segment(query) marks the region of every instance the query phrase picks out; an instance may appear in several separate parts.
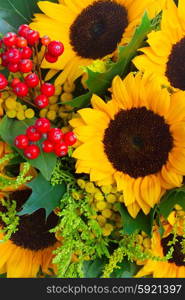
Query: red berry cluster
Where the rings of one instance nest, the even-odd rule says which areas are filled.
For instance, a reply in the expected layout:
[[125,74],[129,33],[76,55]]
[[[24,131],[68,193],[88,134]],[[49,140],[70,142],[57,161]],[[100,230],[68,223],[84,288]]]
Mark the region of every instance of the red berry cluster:
[[31,47],[37,43],[39,43],[38,42],[40,38],[39,33],[36,31],[31,30],[29,26],[25,24],[24,24],[20,26],[18,30],[18,34],[17,34],[13,32],[9,32],[5,34],[1,41],[1,48],[3,48],[3,52],[1,54],[2,64],[3,66],[8,68],[9,71],[15,73],[19,71],[22,73],[27,73],[31,71],[33,67],[33,61],[30,59],[33,53]]
[[38,95],[34,100],[35,105],[39,108],[42,109],[49,105],[49,97],[53,96],[55,92],[55,88],[53,84],[49,83],[43,83],[40,88],[41,94]]
[[[46,47],[45,59],[49,62],[56,62],[59,56],[63,54],[64,50],[64,47],[62,43],[58,41],[50,41],[49,37],[45,37],[41,38],[38,32],[30,28],[27,24],[22,24],[18,29],[18,33],[8,32],[0,41],[0,47],[3,50],[1,54],[2,64],[5,67],[11,72],[29,73],[24,79],[24,83],[18,78],[13,79],[11,86],[15,94],[19,97],[23,97],[27,96],[29,92],[29,88],[34,88],[39,85],[39,79],[38,75],[34,72],[35,67],[32,58],[35,52],[36,48],[40,43]],[[54,96],[55,90],[54,85],[47,83],[43,83],[40,88],[41,93],[33,100],[36,106],[41,109],[49,105],[49,101],[48,97]],[[8,84],[6,77],[2,74],[0,74],[0,90],[4,89]]]
[[[45,58],[48,62],[53,63],[55,63],[58,59],[58,57],[62,55],[64,51],[64,46],[61,42],[57,41],[51,41],[47,44],[46,48],[47,46],[47,52],[45,54]],[[44,42],[45,44],[45,41]]]
[[68,151],[68,147],[74,145],[76,142],[76,138],[73,132],[69,132],[64,134],[61,129],[57,128],[52,128],[49,120],[45,118],[39,118],[35,123],[35,125],[29,126],[26,131],[26,134],[22,134],[16,137],[14,143],[17,148],[24,150],[24,155],[29,159],[35,159],[39,156],[40,152],[39,146],[32,143],[37,142],[43,138],[46,138],[42,143],[42,149],[45,153],[49,153],[54,152],[58,157],[62,157],[67,155]]

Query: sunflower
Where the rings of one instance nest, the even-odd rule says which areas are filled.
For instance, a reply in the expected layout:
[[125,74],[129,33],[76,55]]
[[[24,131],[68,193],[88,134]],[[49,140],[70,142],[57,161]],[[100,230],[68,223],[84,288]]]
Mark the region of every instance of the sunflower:
[[178,8],[175,4],[173,0],[169,0],[167,7],[163,12],[160,31],[152,32],[148,35],[148,41],[149,47],[144,48],[140,49],[144,54],[137,57],[133,60],[134,63],[137,68],[142,71],[149,70],[157,75],[160,82],[165,85],[171,87],[175,90],[179,89],[185,91],[185,83],[184,79],[185,73],[185,63],[184,59],[185,55],[185,20],[184,16],[185,12],[185,0],[178,0]]
[[171,256],[168,260],[156,259],[151,260],[151,259],[147,260],[143,268],[137,273],[136,277],[143,277],[151,274],[154,278],[185,278],[185,260],[184,243],[184,239],[182,235],[175,236],[175,244],[174,241],[174,235],[171,227],[171,232],[169,232],[169,227],[163,237],[160,236],[158,228],[156,228],[153,233],[152,240],[151,254],[157,258],[163,258],[169,254],[171,246],[174,249]]
[[[38,272],[41,271],[46,274],[54,274],[51,272],[56,272],[56,266],[52,264],[53,255],[53,251],[58,247],[59,243],[56,239],[54,234],[49,232],[49,230],[57,225],[58,217],[53,213],[51,213],[46,222],[45,215],[44,209],[40,209],[31,215],[21,216],[19,221],[18,230],[12,234],[9,240],[3,242],[3,233],[0,233],[0,274],[7,273],[7,277],[12,278],[12,277],[19,278],[29,278],[36,277]],[[30,194],[30,190],[25,190],[23,191],[18,191],[14,192],[10,195],[10,199],[16,200],[17,206],[17,210],[19,210]],[[5,213],[5,207],[0,204],[0,211]],[[1,229],[5,225],[1,218],[0,223]]]
[[159,201],[162,194],[165,190],[181,186],[182,180],[185,173],[185,92],[180,91],[172,95],[165,89],[158,85],[154,77],[146,74],[143,77],[140,72],[135,76],[131,72],[123,81],[117,76],[113,81],[112,92],[113,90],[112,99],[106,104],[102,99],[95,95],[92,98],[92,104],[93,108],[86,108],[79,111],[80,117],[70,121],[71,126],[75,128],[74,130],[81,145],[73,152],[73,157],[77,159],[76,168],[76,173],[86,173],[90,174],[90,180],[96,182],[100,185],[108,185],[116,182],[118,190],[124,191],[124,201],[130,214],[135,218],[141,208],[145,214],[148,214],[151,208]]
[[84,70],[79,67],[90,65],[94,60],[99,59],[109,58],[114,55],[118,45],[122,45],[128,42],[133,34],[136,27],[140,22],[143,14],[147,10],[151,18],[157,14],[165,4],[166,0],[91,0],[64,0],[57,4],[46,1],[38,3],[39,7],[44,14],[36,14],[34,22],[30,24],[31,28],[39,31],[41,35],[48,35],[55,40],[59,40],[64,43],[65,51],[63,55],[56,63],[52,64],[44,61],[42,67],[50,69],[56,69],[50,71],[47,77],[48,80],[60,70],[65,70],[57,77],[56,84],[63,84],[67,78],[71,83],[83,74]]

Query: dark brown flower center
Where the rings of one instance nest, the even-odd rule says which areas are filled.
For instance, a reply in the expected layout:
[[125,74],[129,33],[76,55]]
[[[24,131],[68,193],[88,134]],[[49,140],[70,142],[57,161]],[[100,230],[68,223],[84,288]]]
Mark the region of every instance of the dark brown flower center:
[[84,9],[71,26],[70,31],[70,42],[73,48],[77,55],[84,58],[95,59],[102,58],[107,55],[110,54],[116,50],[117,46],[121,40],[124,32],[128,24],[127,12],[125,8],[121,5],[115,2],[107,0],[102,1],[96,1],[91,5]]
[[182,39],[172,47],[172,50],[170,55],[168,59],[166,71],[166,75],[171,85],[175,88],[182,89],[180,90],[185,90],[185,79],[184,81],[185,73],[185,38]]
[[173,139],[169,130],[169,125],[166,124],[164,118],[143,107],[141,108],[134,108],[130,110],[122,110],[116,115],[114,120],[111,120],[108,127],[105,132],[103,143],[104,143],[104,150],[109,160],[117,171],[120,171],[129,175],[134,178],[142,177],[159,172],[164,164],[167,162],[169,153],[173,146]]
[[172,254],[172,258],[168,260],[169,262],[177,264],[175,265],[177,266],[185,266],[185,254],[183,253],[182,252],[182,245],[183,237],[181,236],[177,236],[176,239],[175,245],[169,245],[169,241],[170,243],[173,239],[173,234],[170,234],[170,235],[165,238],[164,237],[161,241],[161,244],[163,248],[163,254],[166,256],[168,253],[171,247],[175,248]]
[[[50,233],[49,230],[53,228],[57,225],[58,221],[58,217],[52,212],[46,220],[45,216],[45,209],[40,209],[30,215],[21,216],[17,232],[13,233],[10,239],[14,244],[23,248],[35,251],[39,250],[44,249],[55,244],[57,240],[56,239],[54,233]],[[17,211],[19,211],[25,202],[31,194],[31,190],[24,190],[22,191],[16,191],[11,194],[10,199],[16,200],[17,206]],[[0,205],[0,211],[7,211],[4,207]],[[2,226],[6,225],[0,220],[1,227]]]

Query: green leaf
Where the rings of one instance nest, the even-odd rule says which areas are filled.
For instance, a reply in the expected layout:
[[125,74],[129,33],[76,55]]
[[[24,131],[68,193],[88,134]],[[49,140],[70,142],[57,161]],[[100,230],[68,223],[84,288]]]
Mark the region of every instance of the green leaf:
[[62,184],[57,185],[53,186],[41,175],[43,174],[39,174],[34,180],[27,184],[32,190],[32,193],[24,205],[22,211],[17,214],[21,216],[27,214],[31,214],[41,208],[44,208],[46,212],[46,219],[50,213],[60,204],[60,201],[66,190],[66,187],[64,183]]
[[[39,0],[0,0],[0,32],[4,34],[5,33],[9,31],[16,31],[19,25],[31,22],[34,13],[39,12],[39,7],[38,9],[37,3]],[[56,0],[50,0],[50,2],[59,2]]]
[[105,260],[104,262],[103,260],[98,258],[93,261],[84,261],[83,267],[84,277],[85,278],[97,278],[101,277],[103,268],[105,264]]
[[[52,173],[53,170],[56,164],[57,158],[53,153],[48,154],[41,151],[41,153],[37,159],[31,160],[25,158],[22,150],[18,149],[14,146],[14,140],[16,136],[20,134],[24,134],[27,128],[35,123],[35,118],[34,118],[30,120],[19,121],[19,120],[10,119],[6,116],[1,120],[0,125],[0,135],[4,141],[8,143],[10,146],[14,147],[17,152],[34,167],[38,169],[43,175],[46,179],[46,180],[50,180]],[[38,142],[38,145],[41,146],[41,142]]]
[[81,96],[80,100],[84,98],[81,98],[84,96],[85,101],[77,101],[79,100],[76,97],[70,104],[74,107],[81,108],[79,107],[84,107],[84,102],[85,102],[85,106],[90,103],[90,99],[93,93],[94,93],[100,96],[105,94],[105,91],[111,86],[113,78],[117,75],[123,77],[127,74],[129,65],[130,65],[131,61],[136,54],[138,49],[140,48],[147,34],[151,31],[152,27],[151,21],[148,17],[147,13],[145,13],[142,19],[140,26],[136,30],[130,43],[126,46],[119,47],[119,52],[118,61],[115,63],[111,63],[109,70],[104,73],[97,72],[93,72],[90,68],[86,68],[88,75],[87,85],[89,89],[89,93],[85,94],[85,95]]
[[123,226],[122,233],[125,234],[129,234],[129,235],[141,230],[145,232],[146,234],[151,235],[152,224],[153,222],[151,218],[151,215],[146,216],[143,212],[140,212],[135,219],[132,218],[128,212],[126,207],[125,206],[121,204],[117,204],[118,209],[121,215]]
[[185,186],[179,188],[173,189],[169,191],[162,197],[160,205],[159,204],[159,209],[162,215],[167,219],[169,215],[173,209],[176,204],[180,205],[185,211]]
[[21,164],[19,163],[25,162],[25,160],[22,156],[21,157],[18,153],[15,157],[10,160],[8,164],[9,166],[16,165]]
[[89,99],[91,98],[92,94],[93,93],[89,92],[85,94],[75,98],[75,99],[69,102],[66,102],[66,104],[71,105],[71,106],[76,108],[87,107],[89,104]]
[[130,278],[132,277],[138,272],[139,268],[136,264],[136,263],[129,261],[125,258],[122,262],[118,264],[119,268],[120,269],[116,269],[111,275],[111,278]]

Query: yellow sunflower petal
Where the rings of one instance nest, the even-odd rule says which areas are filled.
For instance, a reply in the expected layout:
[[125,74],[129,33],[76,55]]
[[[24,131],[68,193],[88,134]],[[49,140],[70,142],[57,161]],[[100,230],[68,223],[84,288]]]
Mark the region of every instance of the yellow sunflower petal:
[[75,129],[75,133],[77,137],[80,141],[85,142],[92,138],[97,138],[99,137],[101,141],[103,138],[104,132],[105,131],[100,129],[98,132],[93,126],[84,125],[86,126],[79,126]]
[[92,169],[90,172],[90,181],[98,181],[102,180],[102,181],[108,177],[109,173],[107,172],[105,172],[105,173],[97,169]]
[[141,185],[141,195],[144,200],[152,207],[157,203],[158,203],[161,195],[161,191],[160,182],[157,176],[153,175],[151,175],[143,178]]
[[146,215],[150,212],[151,207],[145,202],[141,195],[141,191],[142,187],[141,186],[143,179],[143,178],[139,177],[141,178],[136,179],[134,185],[134,190],[135,198],[138,204],[143,211]]
[[134,203],[128,206],[127,205],[127,209],[129,213],[132,217],[132,218],[136,218],[139,211],[140,211],[140,206],[136,203],[138,202],[134,202]]
[[[150,61],[154,63],[155,64],[160,64],[165,66],[165,65],[167,61],[167,60],[166,56],[162,57],[158,56],[153,50],[153,49],[149,47],[145,47],[145,48],[138,49],[142,52],[150,59]],[[169,52],[170,54],[170,49]]]
[[184,32],[185,30],[185,21],[184,23],[185,8],[184,1],[183,0],[179,0],[178,3],[178,15],[181,20],[181,22]]
[[[165,89],[161,89],[157,88],[155,89],[156,95],[156,97],[153,97],[154,101],[152,101],[151,106],[153,111],[159,115],[165,118],[166,114],[167,115],[170,108],[170,96],[167,90]],[[157,92],[158,90],[158,94]]]
[[163,180],[169,184],[170,184],[171,188],[176,187],[180,187],[182,184],[183,176],[175,173],[175,172],[168,167],[168,165],[167,165],[163,166],[163,167],[161,171],[161,174],[163,178]]
[[52,70],[49,70],[45,77],[45,81],[48,81],[58,73],[59,71],[54,69],[50,69]]
[[61,4],[61,5],[47,1],[39,1],[38,4],[39,8],[48,16],[53,19],[57,20],[58,21],[65,20],[66,22],[66,19],[70,21],[68,22],[71,23],[75,20],[76,14],[72,11],[70,6],[68,7],[65,6]]
[[185,122],[179,122],[181,123],[176,123],[170,126],[170,130],[172,134],[174,141],[175,146],[180,147],[185,147]]
[[94,94],[91,100],[91,103],[94,109],[95,109],[99,110],[107,114],[109,118],[113,119],[114,117],[114,111],[109,108],[109,105],[104,102],[99,96],[95,95]]
[[[154,32],[153,30],[148,36],[148,42],[151,47],[151,49],[159,56],[159,60],[158,64],[160,61],[160,57],[166,58],[170,53],[171,49],[171,46],[169,41],[166,36],[165,38],[163,34],[161,31]],[[162,48],[161,46],[161,42],[163,41]]]
[[109,176],[107,177],[102,180],[95,181],[97,182],[95,183],[99,186],[102,186],[111,185],[115,182],[113,176]]
[[[117,101],[120,108],[126,109],[130,109],[133,105],[131,98],[130,98],[125,85],[119,76],[116,76],[113,81],[112,89],[113,91],[113,98]],[[131,75],[127,75],[129,76],[133,76],[132,73]]]
[[162,262],[158,262],[157,265],[158,265],[157,268],[155,266],[153,273],[153,277],[155,278],[159,278],[170,277],[169,274],[170,265],[168,263]]
[[134,185],[134,181],[130,176],[122,174],[120,177],[120,173],[116,173],[115,176],[116,181],[117,183],[118,189],[123,191],[125,205],[127,206],[132,205],[135,201],[135,196],[133,190]]
[[9,242],[2,242],[0,245],[0,268],[4,267],[5,264],[13,254],[14,252],[14,247],[12,247],[11,242],[7,241]]
[[[153,72],[154,73],[159,76],[159,75],[163,75],[163,68],[162,70],[161,65],[154,62],[149,58],[145,55],[137,55],[133,60],[134,65],[136,66],[138,70],[145,72],[146,71],[152,70]],[[167,82],[165,78],[162,78],[162,83],[165,82],[165,83]]]
[[183,266],[182,266],[178,268],[178,273],[177,277],[180,278],[185,278],[185,267]]
[[171,152],[170,154],[169,152],[169,160],[170,164],[171,164],[178,174],[182,175],[185,174],[185,150],[180,148],[174,148]]
[[[89,174],[90,173],[90,169],[92,169],[88,166],[87,166],[86,162],[79,160],[78,160],[76,164],[76,173],[80,173],[78,174],[82,173],[86,173]],[[85,162],[85,166],[84,164]]]
[[155,262],[149,260],[143,268],[142,267],[140,271],[139,269],[139,271],[135,276],[135,278],[139,278],[144,277],[148,275],[151,275],[153,272],[154,267],[155,263]]
[[83,118],[75,118],[71,120],[69,121],[71,122],[69,122],[71,126],[75,128],[75,127],[87,125],[85,123],[82,119]]
[[[96,126],[96,124],[100,127],[105,128],[107,127],[110,120],[107,115],[103,112],[99,110],[92,109],[86,108],[79,110],[78,112],[80,116],[81,116],[85,123],[89,125],[93,125]],[[98,125],[97,123],[98,121]]]
[[98,157],[98,160],[104,160],[105,158],[104,150],[103,145],[100,141],[94,139],[90,141],[83,144],[76,149],[73,153],[73,157],[82,160],[96,160]]
[[171,103],[170,108],[166,117],[168,122],[171,124],[184,120],[185,120],[184,112],[185,108],[185,92],[181,91],[178,92],[173,94],[172,93],[171,99]]

